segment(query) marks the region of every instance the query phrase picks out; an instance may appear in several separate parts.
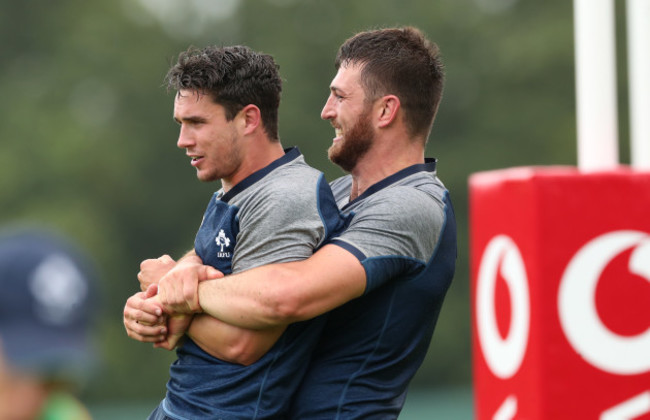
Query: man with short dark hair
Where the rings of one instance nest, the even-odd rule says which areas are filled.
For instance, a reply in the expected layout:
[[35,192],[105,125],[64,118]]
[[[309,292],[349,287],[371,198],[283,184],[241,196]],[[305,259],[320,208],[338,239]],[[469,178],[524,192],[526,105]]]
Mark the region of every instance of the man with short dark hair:
[[158,279],[199,263],[203,272],[218,270],[226,274],[242,272],[264,264],[290,262],[307,258],[335,231],[342,227],[343,221],[323,174],[308,166],[297,148],[284,150],[279,141],[277,121],[281,87],[277,66],[271,56],[253,51],[245,46],[191,49],[181,54],[167,76],[168,86],[177,92],[174,101],[174,119],[181,125],[177,146],[185,150],[201,181],[221,180],[222,188],[211,199],[196,237],[193,250],[176,263],[168,256],[143,262],[139,277],[146,292],[137,293],[128,300],[123,314],[128,336],[138,340],[155,342],[160,347],[172,349],[187,328],[187,337],[177,348],[178,359],[171,365],[166,397],[151,415],[151,419],[283,418],[291,402],[286,397],[294,392],[307,367],[307,362],[324,324],[324,318],[259,330],[248,330],[230,325],[204,314],[193,316],[171,314],[166,326],[162,328],[167,336],[165,342],[142,335],[143,327],[160,324],[160,316],[154,313],[133,323],[138,313],[136,308],[154,293]]

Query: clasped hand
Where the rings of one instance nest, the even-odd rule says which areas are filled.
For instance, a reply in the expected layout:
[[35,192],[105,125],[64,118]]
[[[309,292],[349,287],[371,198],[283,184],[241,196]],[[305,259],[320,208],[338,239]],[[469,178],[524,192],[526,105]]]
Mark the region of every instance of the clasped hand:
[[201,259],[195,255],[183,257],[177,264],[168,254],[156,259],[149,259],[142,262],[138,276],[142,291],[135,294],[127,300],[124,310],[124,325],[129,337],[138,341],[154,343],[154,347],[164,348],[170,350],[174,348],[190,326],[193,314],[201,312],[198,294],[198,285],[200,281],[224,277],[221,272],[210,266],[203,265]]

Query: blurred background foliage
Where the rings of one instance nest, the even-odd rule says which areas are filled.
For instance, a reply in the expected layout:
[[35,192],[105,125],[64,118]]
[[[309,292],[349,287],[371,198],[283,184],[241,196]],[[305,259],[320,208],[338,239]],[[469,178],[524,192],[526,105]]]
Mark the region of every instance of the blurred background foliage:
[[[520,0],[128,0],[93,2],[78,0],[29,0],[22,2],[1,0],[0,34],[4,41],[0,53],[0,198],[0,220],[4,224],[35,223],[53,226],[80,242],[96,259],[103,279],[103,319],[97,330],[98,349],[102,363],[84,395],[90,402],[156,400],[162,396],[172,354],[126,338],[121,319],[124,302],[136,289],[140,260],[168,253],[177,258],[191,246],[208,198],[220,185],[199,183],[183,152],[175,147],[178,128],[171,118],[173,96],[162,87],[164,74],[179,52],[190,46],[244,44],[275,56],[285,83],[279,125],[284,146],[298,145],[310,164],[322,170],[330,181],[343,173],[325,158],[334,130],[319,117],[334,72],[333,59],[340,44],[355,32],[371,28],[398,25],[416,25],[441,47],[448,78],[444,97],[428,146],[428,155],[439,158],[439,175],[451,191],[459,223],[459,256],[457,274],[448,295],[427,359],[414,381],[413,388],[468,386],[471,382],[467,179],[474,172],[523,165],[576,165],[572,2]],[[621,140],[626,139],[625,67],[619,66],[620,122]],[[619,63],[624,52],[623,12],[617,9]],[[621,158],[629,155],[622,140]]]

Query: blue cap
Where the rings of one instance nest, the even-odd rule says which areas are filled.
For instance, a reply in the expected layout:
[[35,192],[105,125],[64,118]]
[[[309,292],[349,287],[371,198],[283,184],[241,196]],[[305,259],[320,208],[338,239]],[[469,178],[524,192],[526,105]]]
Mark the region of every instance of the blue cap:
[[92,334],[91,328],[96,310],[95,274],[88,257],[67,240],[49,231],[24,229],[3,233],[0,237],[0,344],[5,357],[12,366],[55,380],[71,380],[76,381],[85,377],[93,363]]

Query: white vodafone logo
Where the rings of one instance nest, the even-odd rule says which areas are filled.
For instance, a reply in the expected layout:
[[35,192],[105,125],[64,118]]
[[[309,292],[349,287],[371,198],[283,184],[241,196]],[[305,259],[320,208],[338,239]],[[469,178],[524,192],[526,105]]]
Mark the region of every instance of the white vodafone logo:
[[[528,342],[530,311],[530,306],[528,282],[524,263],[520,252],[513,240],[505,235],[498,235],[493,238],[486,247],[480,263],[476,289],[476,322],[480,345],[488,366],[495,376],[504,379],[512,377],[518,370],[523,360]],[[502,276],[505,281],[509,292],[511,309],[511,318],[507,336],[503,339],[498,330],[495,309],[495,289],[498,273]]]
[[608,329],[602,322],[597,312],[595,301],[596,288],[603,271],[612,260],[623,251],[633,248],[629,262],[630,272],[643,277],[650,282],[650,235],[644,232],[628,230],[607,233],[592,240],[579,250],[568,265],[561,280],[558,295],[558,308],[561,325],[567,338],[576,351],[593,366],[610,373],[622,375],[634,375],[650,371],[650,328],[643,333],[630,337],[617,334]]

